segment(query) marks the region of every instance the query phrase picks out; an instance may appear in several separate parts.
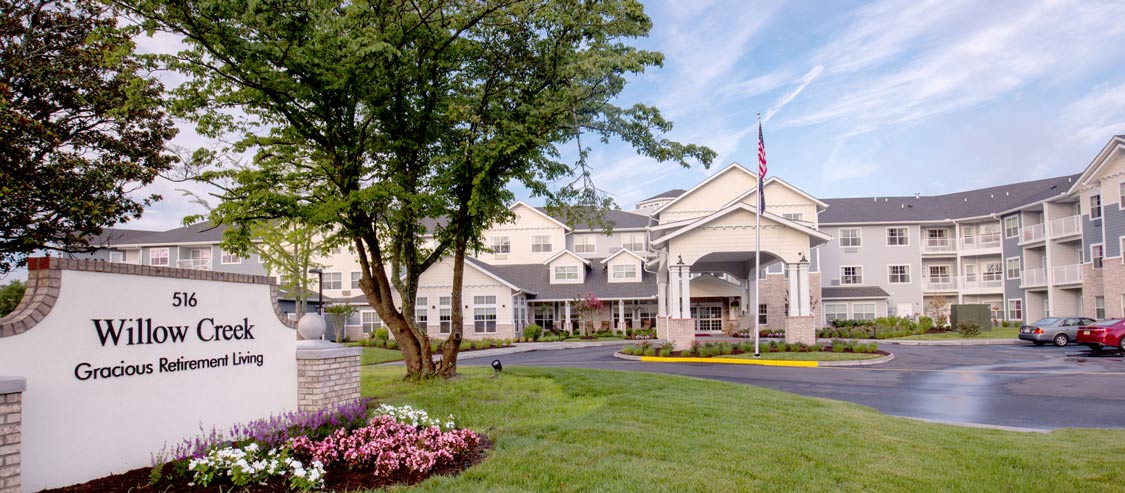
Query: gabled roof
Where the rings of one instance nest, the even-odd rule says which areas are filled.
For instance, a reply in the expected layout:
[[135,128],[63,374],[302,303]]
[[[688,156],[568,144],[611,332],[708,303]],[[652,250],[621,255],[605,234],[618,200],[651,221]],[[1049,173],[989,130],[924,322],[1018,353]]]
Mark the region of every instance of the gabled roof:
[[[767,187],[772,183],[777,183],[808,199],[818,206],[818,210],[823,210],[829,206],[827,204],[800,189],[777,177],[774,176],[766,179],[763,187]],[[723,206],[724,208],[728,206],[741,201],[757,192],[757,186],[749,190]],[[767,194],[767,202],[766,207],[769,208],[769,198]]]
[[146,230],[137,230],[107,227],[102,229],[102,234],[89,238],[89,245],[96,247],[111,247],[117,245],[134,243],[138,239],[150,235],[160,233],[160,231]]
[[1074,193],[1080,185],[1088,184],[1091,180],[1098,175],[1102,167],[1108,162],[1108,158],[1117,150],[1125,150],[1125,135],[1116,135],[1110,139],[1100,152],[1095,157],[1075,181],[1073,185],[1068,190],[1069,193]]
[[679,195],[673,200],[658,207],[652,214],[656,215],[686,197],[690,195],[695,191],[721,176],[733,171],[741,171],[757,179],[757,175],[736,162],[732,162],[730,165],[714,174],[685,192]]
[[[614,230],[621,229],[640,229],[648,226],[650,219],[647,215],[640,214],[619,210],[606,210],[601,212],[605,220],[613,225]],[[600,231],[601,228],[588,223],[574,224],[574,231]],[[548,215],[546,208],[536,208],[543,214]],[[558,222],[562,222],[561,218],[551,216]]]
[[523,287],[517,286],[506,279],[495,271],[495,267],[474,258],[466,256],[465,258],[466,264],[471,266],[480,272],[498,281],[516,291],[521,291],[533,295],[537,294],[536,292]]
[[535,207],[529,205],[522,201],[517,201],[509,207],[509,210],[513,210],[517,207],[521,205],[530,210],[553,222],[561,227],[566,231],[570,231],[571,228],[550,215],[542,211]]
[[866,223],[943,221],[979,217],[1002,213],[1066,194],[1080,175],[1068,175],[1057,177],[985,188],[935,196],[910,196],[825,199],[829,206],[819,217],[820,225]]
[[638,203],[642,203],[664,198],[674,198],[679,196],[685,193],[685,190],[681,189],[673,189],[658,194],[648,198],[639,201]]
[[823,300],[840,299],[882,299],[889,298],[889,294],[879,286],[840,286],[830,287],[826,286],[821,288],[821,295]]
[[[742,203],[737,203],[726,208],[704,217],[697,220],[672,233],[652,241],[653,244],[663,243],[671,239],[687,233],[699,227],[718,219],[731,213],[740,210],[756,214],[758,208]],[[773,221],[800,231],[808,235],[822,240],[826,242],[831,240],[831,236],[809,227],[766,211],[762,213],[762,217],[770,219]]]
[[590,261],[586,259],[567,249],[564,249],[554,255],[543,261],[541,265],[548,265],[553,262],[561,256],[568,255],[580,261],[587,266],[590,266]]
[[656,274],[640,269],[639,274],[642,278],[637,282],[609,282],[607,269],[599,265],[586,272],[584,284],[551,284],[550,279],[550,271],[541,264],[516,264],[514,265],[487,265],[489,271],[525,292],[532,294],[537,301],[565,301],[583,297],[590,293],[594,293],[603,300],[612,299],[655,299],[657,293]]
[[230,226],[225,224],[215,225],[207,220],[198,223],[161,232],[155,232],[150,234],[135,236],[128,240],[111,243],[118,245],[161,245],[218,243],[222,241],[223,234]]
[[643,263],[647,260],[629,249],[621,248],[621,249],[602,260],[600,264],[608,264],[608,262],[620,255],[625,254],[630,255]]

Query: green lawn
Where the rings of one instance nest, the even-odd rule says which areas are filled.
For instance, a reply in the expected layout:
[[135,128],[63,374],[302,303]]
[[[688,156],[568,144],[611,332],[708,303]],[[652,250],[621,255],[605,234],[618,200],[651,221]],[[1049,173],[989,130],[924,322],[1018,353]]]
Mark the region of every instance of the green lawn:
[[363,352],[361,356],[361,365],[368,365],[396,361],[401,361],[403,358],[401,351],[397,349],[388,349],[373,347],[363,347]]
[[[986,330],[981,330],[980,334],[972,339],[1014,339],[1018,338],[1019,327],[993,327],[992,329]],[[896,340],[936,340],[965,339],[959,333],[954,331],[944,333],[916,335],[894,338]]]
[[862,360],[878,358],[883,356],[882,354],[864,353],[837,353],[829,351],[821,351],[819,352],[762,352],[759,358],[755,358],[753,353],[745,353],[737,355],[725,356],[720,356],[724,358],[747,359],[772,360],[813,361],[831,361]]
[[417,405],[439,416],[454,414],[458,424],[486,433],[495,440],[495,449],[485,462],[456,477],[434,477],[408,491],[668,491],[936,491],[1122,491],[1125,466],[1125,430],[1062,430],[1047,434],[1012,432],[934,424],[883,415],[869,408],[847,403],[803,397],[766,389],[714,381],[645,373],[559,368],[508,367],[497,380],[488,368],[462,368],[462,377],[453,381],[403,382],[401,368],[366,367],[362,376],[363,393],[382,402]]

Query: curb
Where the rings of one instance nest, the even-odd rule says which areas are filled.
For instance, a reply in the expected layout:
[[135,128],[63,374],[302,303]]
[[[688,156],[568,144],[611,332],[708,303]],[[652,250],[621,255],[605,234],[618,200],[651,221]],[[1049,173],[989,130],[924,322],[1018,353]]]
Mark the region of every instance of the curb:
[[830,361],[820,362],[820,367],[840,367],[863,366],[882,364],[889,362],[895,359],[895,356],[892,352],[887,355],[879,358],[864,360],[842,361]]
[[901,340],[884,339],[880,340],[864,340],[876,342],[880,344],[895,344],[909,346],[979,346],[1002,345],[1015,345],[1023,342],[1018,339],[987,339],[975,340],[971,339],[959,340]]
[[896,356],[892,353],[882,357],[866,360],[842,361],[804,361],[782,360],[755,360],[728,358],[681,358],[661,357],[626,355],[617,351],[613,356],[618,359],[651,363],[702,363],[791,367],[804,367],[808,368],[827,367],[865,366],[885,363],[893,360]]

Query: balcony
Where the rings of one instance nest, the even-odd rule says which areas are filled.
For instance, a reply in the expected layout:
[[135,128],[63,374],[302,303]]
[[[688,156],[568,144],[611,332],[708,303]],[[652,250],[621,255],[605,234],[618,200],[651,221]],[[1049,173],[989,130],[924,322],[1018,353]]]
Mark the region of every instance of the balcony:
[[922,241],[922,254],[930,254],[953,253],[956,251],[956,246],[954,241],[949,238],[927,238]]
[[1078,215],[1054,220],[1050,221],[1050,232],[1051,238],[1058,238],[1081,234],[1081,219]]
[[1045,225],[1041,223],[1040,224],[1036,224],[1025,226],[1020,229],[1020,244],[1035,242],[1044,240],[1045,236]]
[[1041,269],[1028,269],[1023,271],[1022,278],[1021,287],[1031,287],[1046,286],[1047,282],[1046,269],[1039,268]]
[[928,277],[923,279],[923,291],[955,291],[957,288],[957,279],[953,277]]
[[1052,268],[1052,280],[1055,285],[1064,284],[1081,283],[1083,279],[1082,272],[1082,264],[1074,264],[1070,265],[1056,266]]
[[999,249],[1002,245],[1002,239],[1000,233],[986,233],[978,236],[966,236],[961,238],[961,246],[963,250]]
[[182,259],[177,261],[176,267],[181,269],[200,270],[212,270],[211,260],[208,258],[195,258],[193,259]]
[[976,276],[966,276],[961,279],[962,284],[961,287],[966,290],[1001,290],[1003,287],[1003,280],[1001,276],[997,275],[978,275]]

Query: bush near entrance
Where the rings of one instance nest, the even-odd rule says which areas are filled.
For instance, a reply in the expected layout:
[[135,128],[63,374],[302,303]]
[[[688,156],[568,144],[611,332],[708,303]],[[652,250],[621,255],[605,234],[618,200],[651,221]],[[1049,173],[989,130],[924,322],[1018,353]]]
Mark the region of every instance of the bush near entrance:
[[[701,344],[697,342],[692,345],[690,349],[675,352],[671,344],[663,344],[659,349],[647,342],[636,345],[626,345],[620,352],[627,355],[671,357],[691,357],[706,358],[745,354],[754,354],[754,342],[747,341],[738,344],[725,342]],[[775,341],[760,344],[759,350],[763,353],[801,353],[810,352],[861,353],[873,353],[878,352],[877,343],[861,343],[855,340],[847,341],[840,339],[833,339],[829,345],[820,344],[808,345],[800,343],[787,343]]]

